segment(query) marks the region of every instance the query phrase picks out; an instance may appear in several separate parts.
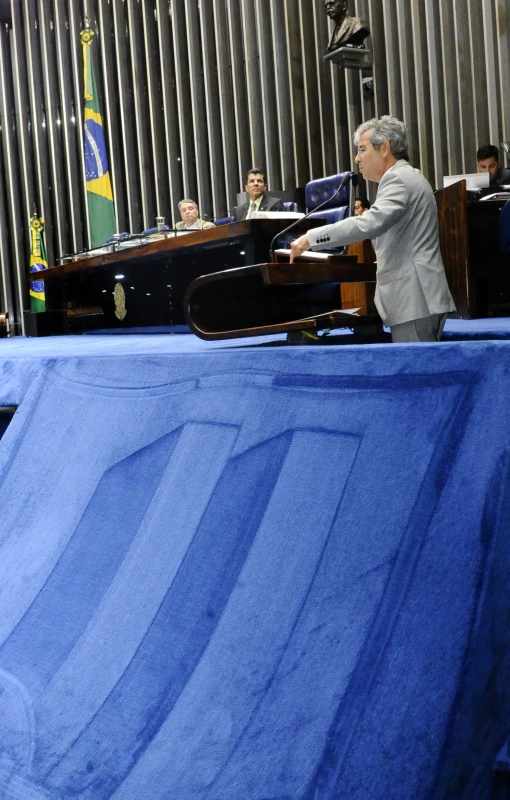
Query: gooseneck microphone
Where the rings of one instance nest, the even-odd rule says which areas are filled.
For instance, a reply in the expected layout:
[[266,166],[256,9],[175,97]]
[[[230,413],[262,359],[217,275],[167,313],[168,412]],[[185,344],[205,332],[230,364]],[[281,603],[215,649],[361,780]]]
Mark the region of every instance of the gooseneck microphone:
[[312,214],[318,211],[333,200],[346,185],[350,181],[352,182],[352,186],[356,187],[358,183],[358,176],[354,171],[346,172],[339,185],[333,194],[318,206],[310,211],[302,217],[293,221],[289,226],[275,235],[270,243],[269,254],[270,261],[274,262],[274,247],[276,242],[279,237],[293,228]]

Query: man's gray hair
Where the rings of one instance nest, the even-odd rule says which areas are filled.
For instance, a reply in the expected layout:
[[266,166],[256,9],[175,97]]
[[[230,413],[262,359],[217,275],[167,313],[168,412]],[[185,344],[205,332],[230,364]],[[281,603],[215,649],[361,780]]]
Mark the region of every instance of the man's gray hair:
[[390,143],[391,153],[397,158],[409,161],[408,144],[408,140],[406,130],[404,123],[392,116],[386,115],[379,118],[374,118],[360,125],[357,129],[354,135],[354,143],[357,148],[360,137],[364,132],[368,133],[370,141],[375,149],[379,149],[384,142]]
[[180,211],[181,205],[185,204],[192,204],[197,210],[198,212],[198,206],[196,202],[194,200],[190,199],[183,199],[178,203],[178,207]]

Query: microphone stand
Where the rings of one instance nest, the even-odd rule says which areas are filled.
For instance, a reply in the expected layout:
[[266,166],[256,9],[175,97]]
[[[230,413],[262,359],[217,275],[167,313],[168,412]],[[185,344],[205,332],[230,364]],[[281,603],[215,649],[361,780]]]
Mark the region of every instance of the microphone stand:
[[310,211],[302,217],[293,221],[289,226],[275,235],[270,243],[269,252],[269,257],[271,262],[274,262],[274,246],[276,241],[279,237],[295,227],[299,223],[303,221],[313,213],[318,211],[333,200],[346,185],[351,181],[353,187],[357,185],[358,179],[357,174],[351,171],[344,175],[344,176],[338,187],[333,194],[318,206]]

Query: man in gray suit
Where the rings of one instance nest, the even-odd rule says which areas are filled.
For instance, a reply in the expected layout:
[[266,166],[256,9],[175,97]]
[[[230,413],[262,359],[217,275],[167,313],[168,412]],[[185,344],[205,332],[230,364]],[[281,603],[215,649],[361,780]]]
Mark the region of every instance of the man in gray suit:
[[448,287],[440,251],[437,208],[431,187],[424,177],[408,163],[408,143],[404,124],[393,117],[385,116],[365,122],[355,131],[354,142],[357,148],[356,162],[364,178],[379,183],[376,200],[366,213],[329,225],[311,230],[291,244],[292,260],[305,250],[337,247],[372,238],[377,258],[377,266],[375,303],[383,322],[391,328],[393,342],[440,341],[447,314],[456,309]]
[[236,207],[234,211],[234,221],[241,221],[249,218],[254,211],[284,211],[283,202],[278,198],[267,194],[267,186],[264,173],[258,167],[254,167],[247,172],[245,190],[249,196],[249,202]]

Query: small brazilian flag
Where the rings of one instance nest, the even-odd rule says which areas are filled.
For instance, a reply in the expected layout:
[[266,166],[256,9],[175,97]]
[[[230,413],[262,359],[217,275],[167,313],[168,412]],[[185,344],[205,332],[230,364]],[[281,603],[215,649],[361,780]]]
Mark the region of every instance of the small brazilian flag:
[[117,231],[110,175],[102,120],[99,105],[92,53],[92,39],[94,32],[87,27],[81,34],[84,66],[84,96],[85,100],[84,117],[84,133],[85,171],[89,217],[91,248],[100,246]]
[[[44,223],[43,219],[34,214],[30,219],[31,239],[30,272],[37,272],[48,268],[45,248],[43,239]],[[30,282],[30,308],[32,312],[40,312],[46,310],[45,294],[44,280],[38,280]]]

